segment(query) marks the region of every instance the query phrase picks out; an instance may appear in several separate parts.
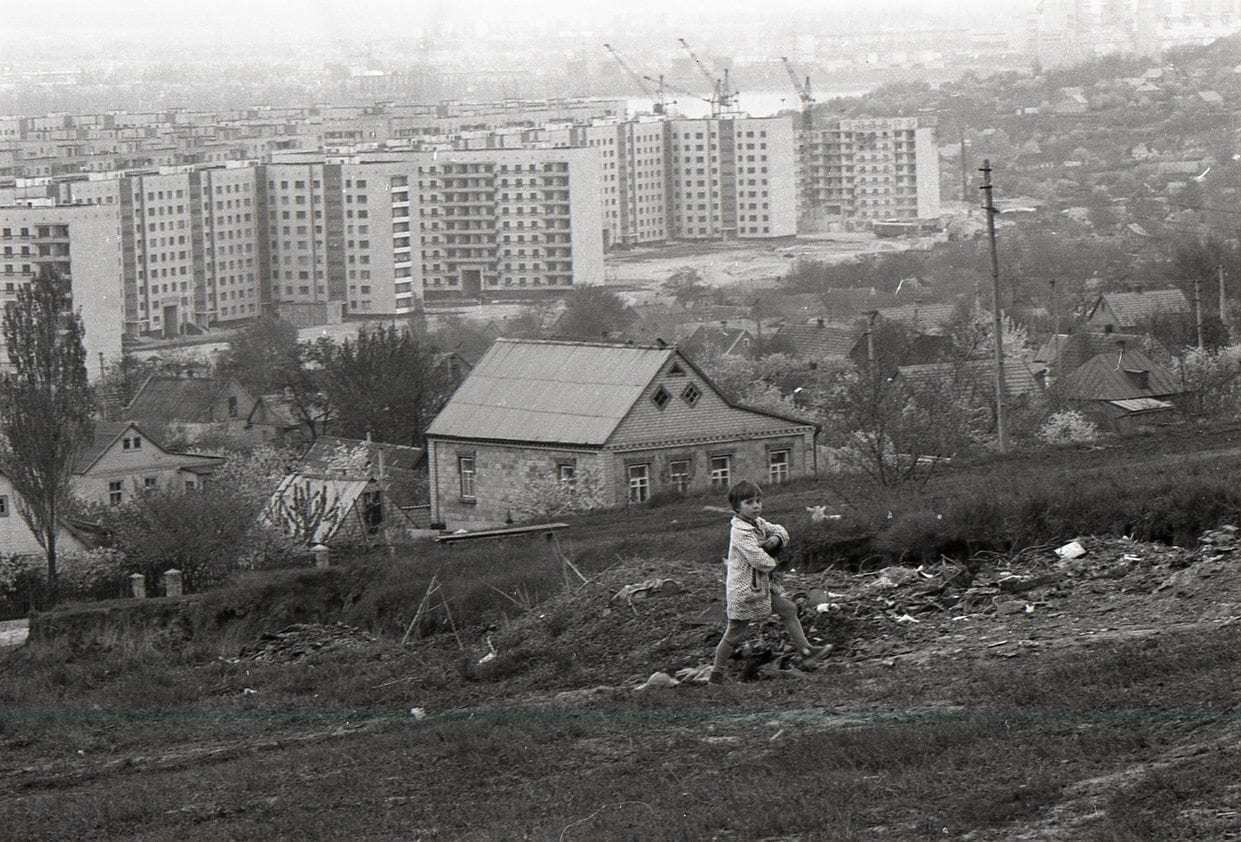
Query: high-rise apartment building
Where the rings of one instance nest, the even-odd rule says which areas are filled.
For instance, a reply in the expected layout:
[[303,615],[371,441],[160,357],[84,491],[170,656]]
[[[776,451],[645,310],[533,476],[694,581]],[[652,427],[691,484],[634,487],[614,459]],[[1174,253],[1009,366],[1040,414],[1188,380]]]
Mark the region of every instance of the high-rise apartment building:
[[48,206],[0,207],[0,308],[15,298],[17,289],[42,272],[55,271],[70,280],[73,309],[82,314],[88,378],[97,379],[104,368],[118,360],[121,354],[123,315],[121,286],[121,241],[119,219],[113,210],[102,207]]
[[805,223],[810,226],[839,222],[896,219],[929,219],[939,216],[939,164],[934,125],[923,118],[873,118],[841,120],[829,126],[809,131],[805,134],[801,206]]
[[[280,312],[322,304],[328,316],[403,315],[414,313],[423,299],[545,293],[603,279],[599,167],[596,156],[588,149],[535,148],[369,153],[323,163],[308,161],[306,153],[280,157],[264,169],[268,195],[268,224],[277,226],[271,242],[272,304]],[[308,227],[298,239],[299,208]]]
[[795,235],[797,222],[796,157],[792,119],[786,117],[754,118],[738,116],[700,119],[638,119],[550,129],[533,135],[532,142],[592,148],[599,158],[601,177],[600,199],[606,227],[605,240],[608,246],[658,243],[676,239],[762,239]]
[[176,336],[191,330],[253,319],[262,312],[260,278],[264,248],[258,230],[256,170],[252,165],[205,168],[179,168],[171,172],[128,175],[115,173],[110,177],[60,182],[58,199],[69,204],[105,205],[116,213],[120,224],[126,331],[132,335],[149,334]]

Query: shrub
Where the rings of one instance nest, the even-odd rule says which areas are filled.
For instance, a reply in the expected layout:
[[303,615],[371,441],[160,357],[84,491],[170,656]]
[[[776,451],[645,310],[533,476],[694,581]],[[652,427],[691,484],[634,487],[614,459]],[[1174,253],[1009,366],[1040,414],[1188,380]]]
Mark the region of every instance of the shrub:
[[1038,436],[1040,440],[1049,445],[1066,445],[1089,444],[1096,442],[1101,437],[1097,425],[1080,412],[1073,410],[1062,410],[1051,415],[1039,430]]

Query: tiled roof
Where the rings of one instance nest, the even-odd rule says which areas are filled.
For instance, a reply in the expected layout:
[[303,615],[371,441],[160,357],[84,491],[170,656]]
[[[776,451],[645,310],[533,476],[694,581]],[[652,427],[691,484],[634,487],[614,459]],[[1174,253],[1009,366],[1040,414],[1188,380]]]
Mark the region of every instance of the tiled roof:
[[603,445],[674,351],[670,348],[585,342],[518,340],[499,338],[432,422],[427,432],[428,437],[458,437],[530,442],[547,442]]
[[[908,381],[924,385],[934,385],[944,383],[987,388],[994,391],[995,365],[993,360],[971,360],[961,363],[938,363],[898,366],[899,375]],[[1011,357],[1004,360],[1004,377],[1007,395],[1023,395],[1038,392],[1039,388],[1027,364],[1021,358]]]
[[[1049,370],[1060,376],[1079,367],[1092,357],[1102,353],[1119,353],[1122,347],[1141,350],[1151,340],[1135,334],[1107,333],[1096,331],[1079,331],[1074,333],[1053,335],[1044,343],[1035,356],[1034,361],[1036,368]],[[1156,353],[1162,352],[1161,347]]]
[[786,325],[779,328],[777,335],[787,340],[793,348],[793,354],[799,358],[816,360],[825,359],[845,359],[863,334],[862,328],[814,323]]
[[925,333],[939,333],[952,318],[957,308],[957,304],[927,304],[923,303],[884,308],[878,309],[878,316],[883,319],[901,324]]
[[1190,305],[1184,293],[1179,289],[1166,289],[1141,292],[1120,292],[1103,294],[1091,312],[1091,319],[1101,306],[1105,304],[1121,326],[1134,326],[1156,317],[1167,315],[1187,314],[1191,312]]
[[1179,394],[1183,391],[1169,371],[1156,363],[1140,351],[1125,348],[1097,355],[1073,371],[1063,375],[1055,381],[1054,390],[1061,399],[1115,401],[1151,397],[1164,397]]
[[[199,377],[183,378],[160,375],[151,375],[125,410],[125,416],[142,422],[153,429],[161,429],[172,421],[208,422],[212,420],[211,410],[213,405],[229,388],[229,381]],[[248,412],[249,407],[243,407],[242,412]]]

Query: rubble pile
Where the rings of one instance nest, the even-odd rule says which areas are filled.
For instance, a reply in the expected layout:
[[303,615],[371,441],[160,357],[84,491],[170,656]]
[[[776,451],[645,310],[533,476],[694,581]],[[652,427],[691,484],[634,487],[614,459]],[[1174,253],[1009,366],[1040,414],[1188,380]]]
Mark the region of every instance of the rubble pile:
[[333,625],[309,624],[294,624],[274,633],[264,633],[254,645],[243,648],[239,654],[239,659],[261,662],[293,663],[313,654],[345,648],[362,648],[375,643],[376,637],[362,630],[339,622]]
[[[834,643],[838,655],[859,655],[878,649],[872,643],[890,638],[931,637],[962,621],[1025,615],[1035,618],[1060,611],[1073,611],[1067,602],[1073,598],[1116,600],[1123,598],[1190,598],[1213,587],[1241,560],[1241,531],[1233,525],[1204,533],[1195,549],[1138,542],[1125,538],[1080,538],[1059,548],[1048,546],[1031,548],[1008,556],[979,556],[965,563],[942,557],[939,563],[914,568],[893,566],[870,573],[855,574],[833,571],[814,577],[785,576],[785,590],[799,606],[803,626],[813,641]],[[797,669],[798,656],[775,618],[765,623],[741,652],[751,674],[779,669]]]

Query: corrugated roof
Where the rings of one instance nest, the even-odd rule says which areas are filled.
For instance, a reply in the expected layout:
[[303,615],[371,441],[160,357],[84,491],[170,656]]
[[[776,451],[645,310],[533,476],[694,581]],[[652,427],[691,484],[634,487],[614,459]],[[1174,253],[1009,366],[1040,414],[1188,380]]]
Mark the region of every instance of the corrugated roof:
[[1125,349],[1097,355],[1073,371],[1063,375],[1055,383],[1054,390],[1061,399],[1112,401],[1171,396],[1183,391],[1168,371],[1138,350]]
[[576,342],[501,339],[496,341],[430,425],[427,436],[479,438],[513,441],[603,445],[666,361],[676,352],[671,348]]

